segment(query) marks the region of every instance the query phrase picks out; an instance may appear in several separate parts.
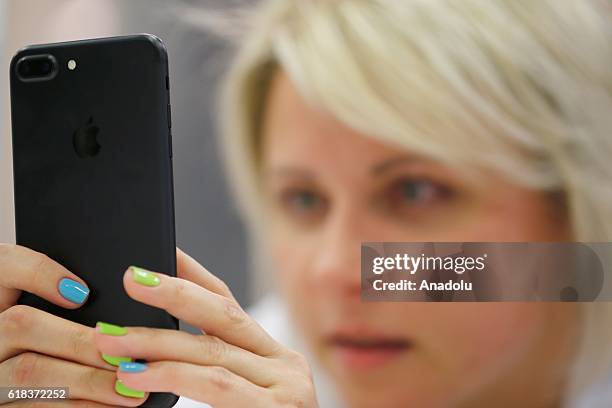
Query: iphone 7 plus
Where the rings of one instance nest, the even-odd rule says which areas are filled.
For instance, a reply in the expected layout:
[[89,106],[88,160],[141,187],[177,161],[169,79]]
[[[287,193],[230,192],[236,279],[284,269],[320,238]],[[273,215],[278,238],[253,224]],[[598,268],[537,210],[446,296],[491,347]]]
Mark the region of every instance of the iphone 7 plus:
[[[29,293],[23,293],[19,302],[88,326],[94,326],[98,320],[128,326],[142,326],[177,329],[178,321],[166,312],[129,299],[123,287],[122,276],[128,266],[134,265],[172,275],[176,274],[171,132],[167,54],[162,42],[155,35],[137,35],[29,46],[19,51],[10,62],[10,75],[15,214],[17,244],[42,252],[85,280],[90,288],[89,298],[83,306],[75,310],[68,310],[53,305]],[[151,394],[144,407],[170,407],[176,403],[176,395]]]

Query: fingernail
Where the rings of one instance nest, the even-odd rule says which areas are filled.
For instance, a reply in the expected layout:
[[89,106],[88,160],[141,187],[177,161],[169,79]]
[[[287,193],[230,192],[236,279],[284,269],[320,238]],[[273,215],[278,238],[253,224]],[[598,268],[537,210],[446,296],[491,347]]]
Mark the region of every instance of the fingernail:
[[99,332],[102,334],[114,336],[122,336],[127,334],[127,328],[103,322],[97,322],[96,326]]
[[137,398],[143,398],[146,392],[135,390],[125,386],[121,381],[122,380],[116,380],[115,385],[115,391],[119,394],[123,396]]
[[74,303],[78,304],[82,304],[87,298],[89,293],[89,289],[85,286],[78,282],[68,278],[64,278],[60,280],[58,289],[61,295],[66,299]]
[[111,356],[106,354],[102,354],[102,358],[108,363],[114,366],[119,366],[123,362],[132,362],[132,358],[128,357],[115,356]]
[[147,365],[143,363],[133,362],[120,362],[119,367],[120,371],[128,373],[139,373],[144,371],[147,367]]
[[160,280],[158,276],[154,273],[144,269],[135,266],[131,266],[130,268],[132,272],[132,276],[134,281],[142,285],[149,286],[157,286],[160,284]]

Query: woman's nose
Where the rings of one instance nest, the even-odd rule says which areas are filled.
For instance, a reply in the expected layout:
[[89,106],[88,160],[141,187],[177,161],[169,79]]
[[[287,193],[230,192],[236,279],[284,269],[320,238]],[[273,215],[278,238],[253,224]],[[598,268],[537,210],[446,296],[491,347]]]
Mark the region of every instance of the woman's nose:
[[316,258],[312,261],[313,268],[311,278],[315,280],[315,286],[322,289],[357,297],[360,295],[361,281],[361,242],[366,239],[367,234],[359,218],[346,213],[342,214],[336,214],[327,222],[319,243]]

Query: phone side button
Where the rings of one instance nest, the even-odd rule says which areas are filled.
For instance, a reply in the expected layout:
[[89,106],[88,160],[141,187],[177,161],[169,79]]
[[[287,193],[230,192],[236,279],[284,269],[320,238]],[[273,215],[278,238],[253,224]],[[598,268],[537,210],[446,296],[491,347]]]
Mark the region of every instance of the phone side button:
[[167,112],[168,128],[170,129],[172,127],[171,120],[171,106],[169,103],[167,106]]
[[169,157],[171,158],[173,157],[172,142],[172,134],[171,130],[169,130],[168,135],[168,141],[169,153]]

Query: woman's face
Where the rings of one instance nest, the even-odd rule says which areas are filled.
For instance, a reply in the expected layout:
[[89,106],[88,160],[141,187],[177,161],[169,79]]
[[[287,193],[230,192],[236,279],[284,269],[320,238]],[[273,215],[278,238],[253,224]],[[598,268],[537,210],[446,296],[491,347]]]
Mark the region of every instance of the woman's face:
[[360,298],[360,243],[367,241],[554,241],[570,239],[561,210],[543,193],[522,188],[493,174],[477,186],[441,164],[358,133],[323,112],[310,107],[301,98],[286,75],[280,72],[272,83],[263,126],[263,161],[264,185],[269,211],[270,245],[276,263],[279,285],[289,304],[293,318],[317,359],[337,383],[340,391],[351,407],[398,407],[497,406],[503,400],[510,406],[529,406],[532,397],[534,406],[552,405],[562,387],[562,373],[567,367],[575,339],[576,305],[555,303],[361,303]]

